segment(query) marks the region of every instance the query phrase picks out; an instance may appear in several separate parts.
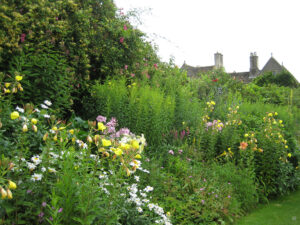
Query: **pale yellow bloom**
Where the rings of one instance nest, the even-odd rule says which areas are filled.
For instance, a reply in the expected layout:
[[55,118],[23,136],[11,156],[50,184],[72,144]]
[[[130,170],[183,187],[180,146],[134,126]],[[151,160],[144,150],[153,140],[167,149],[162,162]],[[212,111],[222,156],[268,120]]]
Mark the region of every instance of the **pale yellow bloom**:
[[32,124],[37,124],[38,120],[34,118],[32,118],[31,121]]
[[15,77],[16,81],[20,81],[24,78],[22,76],[18,75]]
[[16,189],[17,187],[16,183],[12,182],[14,181],[9,180],[9,188],[12,189]]
[[105,147],[107,147],[111,145],[111,141],[110,140],[102,139],[102,145]]
[[12,120],[14,120],[18,118],[19,118],[19,113],[17,111],[13,111],[15,112],[12,112],[10,116]]

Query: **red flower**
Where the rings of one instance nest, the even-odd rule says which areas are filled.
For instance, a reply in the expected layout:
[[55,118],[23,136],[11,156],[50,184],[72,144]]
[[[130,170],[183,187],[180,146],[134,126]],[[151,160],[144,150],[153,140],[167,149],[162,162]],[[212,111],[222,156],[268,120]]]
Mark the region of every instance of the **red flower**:
[[216,79],[212,80],[213,82],[217,82],[218,81],[217,77]]

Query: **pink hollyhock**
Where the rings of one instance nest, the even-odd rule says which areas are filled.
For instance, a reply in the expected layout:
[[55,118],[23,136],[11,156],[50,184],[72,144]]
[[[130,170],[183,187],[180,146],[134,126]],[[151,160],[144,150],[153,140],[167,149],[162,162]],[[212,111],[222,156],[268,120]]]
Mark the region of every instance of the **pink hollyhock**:
[[120,43],[123,43],[124,41],[124,37],[121,37],[120,39]]
[[25,40],[26,36],[26,34],[25,33],[22,33],[20,39],[22,44]]
[[128,29],[126,25],[124,25],[123,29],[126,30]]
[[126,65],[124,67],[126,71],[128,69],[128,65]]
[[133,73],[131,73],[131,77],[134,77],[136,75]]
[[154,64],[155,69],[158,69],[158,65],[156,64]]

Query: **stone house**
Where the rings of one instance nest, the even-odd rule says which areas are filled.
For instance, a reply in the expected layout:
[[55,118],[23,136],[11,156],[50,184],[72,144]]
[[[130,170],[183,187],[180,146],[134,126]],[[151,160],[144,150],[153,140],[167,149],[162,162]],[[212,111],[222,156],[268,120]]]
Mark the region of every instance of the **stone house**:
[[[283,71],[284,70],[288,71],[287,70],[284,66],[279,64],[273,56],[270,57],[270,58],[261,70],[258,67],[258,57],[256,53],[255,52],[250,54],[250,67],[249,71],[243,72],[237,72],[229,73],[230,75],[236,79],[243,81],[244,83],[248,83],[253,79],[258,76],[263,74],[266,72],[271,72],[275,74],[277,74]],[[223,56],[222,54],[218,52],[214,54],[215,65],[202,67],[195,67],[188,65],[184,62],[184,63],[181,68],[183,70],[187,71],[187,75],[190,77],[195,77],[199,74],[203,73],[217,69],[224,68],[223,65]]]

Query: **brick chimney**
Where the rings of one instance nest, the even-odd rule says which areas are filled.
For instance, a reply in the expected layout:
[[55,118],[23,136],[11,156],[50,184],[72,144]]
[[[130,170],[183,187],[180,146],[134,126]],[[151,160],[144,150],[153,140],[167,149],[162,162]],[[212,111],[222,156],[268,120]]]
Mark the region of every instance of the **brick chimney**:
[[218,69],[223,67],[223,55],[222,54],[217,52],[217,53],[214,54],[215,63],[215,67]]
[[250,76],[248,77],[253,78],[257,76],[259,71],[258,64],[258,57],[256,53],[256,52],[252,53],[250,55]]

